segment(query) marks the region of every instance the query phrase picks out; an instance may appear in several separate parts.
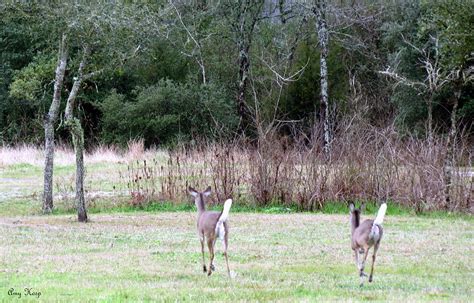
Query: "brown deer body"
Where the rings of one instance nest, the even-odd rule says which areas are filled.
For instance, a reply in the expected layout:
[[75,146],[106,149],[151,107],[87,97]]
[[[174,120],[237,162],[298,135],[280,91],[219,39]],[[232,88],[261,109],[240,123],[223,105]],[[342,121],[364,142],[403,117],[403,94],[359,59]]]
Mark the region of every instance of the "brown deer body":
[[[351,238],[352,249],[354,250],[355,256],[355,261],[358,268],[362,287],[365,275],[364,270],[365,264],[370,248],[374,247],[372,258],[372,264],[369,278],[369,282],[372,282],[373,278],[374,265],[377,253],[383,234],[383,230],[382,225],[387,206],[384,202],[379,209],[376,219],[372,220],[368,219],[360,224],[360,217],[363,207],[360,209],[356,209],[353,203],[350,203]],[[362,253],[362,260],[360,260],[361,255]]]
[[[224,204],[224,208],[222,212],[210,211],[206,211],[205,202],[205,198],[209,196],[211,192],[211,188],[209,187],[203,192],[199,192],[191,187],[188,187],[189,192],[193,197],[198,210],[197,227],[198,234],[201,244],[203,271],[210,276],[215,269],[213,262],[214,258],[214,248],[217,238],[221,239],[223,244],[223,253],[225,257],[228,273],[230,278],[230,272],[227,253],[229,228],[227,220],[232,203],[231,199],[226,200]],[[210,256],[210,260],[208,268],[206,268],[205,261],[205,254],[204,252],[205,242],[207,242]]]

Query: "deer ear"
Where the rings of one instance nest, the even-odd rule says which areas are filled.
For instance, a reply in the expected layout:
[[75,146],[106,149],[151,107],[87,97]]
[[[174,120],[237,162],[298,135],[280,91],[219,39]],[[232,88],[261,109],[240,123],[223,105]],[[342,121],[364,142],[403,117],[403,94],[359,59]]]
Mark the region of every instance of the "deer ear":
[[211,193],[211,188],[209,185],[208,188],[202,193],[206,196],[209,196]]
[[363,203],[360,208],[361,213],[363,211],[365,211],[366,207],[365,203]]
[[189,185],[188,190],[189,194],[193,196],[194,197],[195,197],[199,194],[198,193],[195,189],[190,186]]
[[355,206],[353,202],[350,202],[349,204],[349,208],[352,213],[355,209]]

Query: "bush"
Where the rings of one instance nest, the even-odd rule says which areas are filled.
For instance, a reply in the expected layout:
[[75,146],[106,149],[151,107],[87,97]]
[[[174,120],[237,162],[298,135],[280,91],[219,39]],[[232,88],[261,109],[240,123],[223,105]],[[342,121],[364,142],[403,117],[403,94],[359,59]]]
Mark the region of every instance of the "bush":
[[107,143],[116,143],[124,145],[131,139],[138,138],[143,138],[147,146],[163,144],[168,145],[183,140],[187,141],[196,137],[220,137],[229,133],[236,127],[238,121],[233,105],[233,101],[224,90],[212,84],[204,85],[199,85],[188,83],[181,84],[168,80],[161,80],[158,84],[148,87],[135,89],[135,100],[129,100],[124,96],[114,91],[106,98],[101,106],[103,114],[102,123],[102,138]]
[[172,201],[176,203],[189,203],[189,196],[185,189],[190,185],[201,190],[211,184],[213,192],[208,205],[221,203],[231,196],[237,204],[264,207],[272,206],[295,207],[301,210],[323,210],[337,202],[345,207],[348,201],[382,202],[387,201],[402,208],[409,208],[419,213],[429,210],[440,210],[472,212],[474,180],[471,176],[473,153],[465,138],[460,138],[455,155],[455,166],[451,168],[453,177],[450,193],[450,203],[446,202],[446,185],[443,175],[445,167],[446,139],[437,137],[430,145],[427,140],[414,137],[402,137],[393,127],[375,128],[369,125],[361,124],[349,128],[345,125],[335,133],[330,159],[326,156],[319,142],[309,143],[303,138],[297,141],[290,141],[272,132],[260,139],[256,146],[242,141],[231,143],[205,143],[194,146],[187,145],[168,151],[165,160],[158,158],[139,161],[133,160],[121,174],[132,199],[132,205],[154,201]]

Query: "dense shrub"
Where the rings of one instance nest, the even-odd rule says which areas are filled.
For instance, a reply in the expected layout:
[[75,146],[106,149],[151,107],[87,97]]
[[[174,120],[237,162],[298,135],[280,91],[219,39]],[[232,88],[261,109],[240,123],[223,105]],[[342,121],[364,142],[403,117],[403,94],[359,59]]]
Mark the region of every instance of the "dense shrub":
[[161,144],[171,144],[180,139],[190,139],[196,137],[209,137],[226,135],[236,127],[237,120],[233,106],[233,101],[224,90],[214,85],[198,85],[187,83],[182,84],[167,80],[161,80],[158,84],[143,88],[136,88],[136,96],[133,100],[129,100],[124,96],[114,91],[106,98],[101,106],[103,114],[102,123],[103,131],[102,135],[105,142],[110,143],[117,143],[123,145],[132,138],[143,138],[146,145]]

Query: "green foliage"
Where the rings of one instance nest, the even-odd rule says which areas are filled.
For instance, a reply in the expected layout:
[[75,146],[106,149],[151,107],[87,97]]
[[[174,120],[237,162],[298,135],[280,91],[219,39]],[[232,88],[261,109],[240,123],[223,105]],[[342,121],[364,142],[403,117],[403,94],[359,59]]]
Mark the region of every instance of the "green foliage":
[[422,1],[425,13],[420,22],[419,36],[429,34],[439,37],[440,43],[440,56],[444,66],[448,68],[459,68],[464,65],[473,51],[474,41],[473,24],[474,26],[474,2],[461,0],[427,1]]
[[[425,13],[420,23],[419,35],[430,35],[439,38],[439,56],[442,69],[447,70],[458,71],[460,76],[457,80],[453,81],[446,90],[451,92],[454,91],[456,85],[461,85],[463,94],[460,99],[459,110],[460,115],[468,126],[473,121],[474,113],[474,84],[472,72],[467,70],[473,66],[474,32],[473,33],[474,18],[474,2],[470,1],[456,0],[447,0],[443,1],[422,1]],[[442,102],[443,107],[451,107],[448,101],[450,98],[450,94],[446,94],[443,104]],[[470,82],[465,78],[471,77]]]
[[[312,122],[315,110],[318,114],[320,110],[320,70],[319,51],[315,51],[314,47],[318,43],[314,40],[309,40],[301,44],[297,51],[298,66],[303,66],[308,62],[304,72],[300,79],[290,84],[282,102],[282,110],[287,118],[294,119],[306,119]],[[341,81],[340,75],[346,73],[343,63],[339,58],[344,54],[344,50],[340,44],[334,42],[329,47],[330,51],[327,59],[327,63],[329,67],[329,81],[330,103],[341,112],[344,112],[346,105],[346,97],[348,90],[348,81]]]
[[110,143],[126,144],[128,140],[135,138],[144,138],[146,145],[157,144],[170,144],[179,139],[190,139],[196,137],[210,137],[220,135],[224,135],[235,128],[237,121],[233,111],[232,102],[228,97],[225,91],[211,84],[207,85],[197,85],[189,83],[180,84],[169,80],[161,80],[158,84],[144,88],[137,88],[135,92],[136,96],[135,100],[129,100],[123,95],[113,92],[106,98],[101,106],[103,114],[103,137],[105,142]]
[[[407,41],[416,41],[417,44],[424,44],[426,41],[417,36],[418,26],[418,21],[422,13],[419,1],[403,1],[398,5],[391,6],[391,15],[387,16],[387,20],[381,25],[382,35],[381,40],[386,51],[387,65],[392,66],[397,66],[397,72],[410,79],[422,80],[424,76],[422,69],[420,68],[419,53],[407,44]],[[389,97],[390,101],[394,104],[397,111],[395,121],[398,127],[403,130],[414,130],[413,133],[424,133],[424,123],[427,111],[422,95],[419,94],[413,89],[404,85],[397,85]]]
[[[47,39],[48,32],[41,30],[41,12],[37,4],[31,3],[0,3],[0,144],[22,141],[35,142],[41,138],[41,134],[37,132],[39,107],[32,104],[10,97],[10,86],[13,80],[15,74],[33,61],[39,50],[48,50]],[[38,106],[38,101],[34,103]]]
[[[84,43],[90,45],[91,53],[85,73],[102,70],[100,75],[84,82],[78,97],[80,116],[84,126],[86,145],[108,142],[124,144],[129,138],[144,137],[148,144],[168,144],[180,140],[190,140],[197,136],[212,138],[229,135],[236,127],[239,44],[251,41],[249,79],[245,100],[253,114],[258,109],[261,121],[284,120],[304,121],[297,126],[310,126],[320,107],[319,50],[313,15],[310,11],[285,1],[277,3],[292,8],[280,16],[274,2],[265,2],[262,9],[253,5],[261,2],[224,1],[217,4],[209,2],[174,2],[176,9],[166,1],[139,4],[106,2],[94,5],[75,1],[48,4],[13,2],[0,4],[0,143],[41,142],[43,116],[51,101],[58,42],[63,32],[68,35],[69,60],[63,92],[63,103],[79,64]],[[474,2],[459,0],[405,0],[387,3],[383,2],[359,3],[357,14],[351,15],[352,10],[345,10],[352,21],[337,18],[329,11],[329,24],[331,28],[328,64],[329,76],[329,98],[337,119],[360,117],[370,123],[389,124],[395,119],[397,126],[409,133],[423,134],[427,111],[422,96],[404,86],[395,87],[377,72],[389,66],[397,66],[399,72],[410,79],[421,81],[426,77],[420,65],[420,56],[406,41],[420,47],[426,46],[432,36],[439,38],[441,64],[444,70],[468,68],[473,44]],[[434,119],[437,126],[449,124],[453,85],[449,85],[434,98]],[[465,126],[470,126],[474,116],[474,91],[472,83],[464,83],[459,106],[459,113]],[[269,67],[285,76],[293,74],[307,64],[306,68],[296,81],[278,82]],[[265,17],[258,19],[251,34],[251,15],[260,9]],[[203,86],[202,69],[199,62],[205,67],[207,85]],[[57,134],[61,139],[68,139],[60,128]],[[243,5],[249,5],[245,16],[241,16]],[[240,16],[245,30],[241,33],[238,20]],[[357,89],[355,93],[349,83],[353,80]]]
[[34,58],[32,62],[22,69],[16,72],[13,78],[13,81],[10,86],[10,96],[16,98],[34,102],[39,99],[45,88],[44,86],[54,78],[54,71],[56,63],[56,60],[49,56],[41,55]]
[[466,96],[466,100],[462,99],[464,101],[463,105],[459,111],[460,116],[465,117],[463,118],[469,119],[470,117],[471,121],[473,116],[474,118],[474,87],[471,85],[469,89],[467,89],[465,94]]
[[[397,72],[410,80],[428,83],[426,70],[423,66],[423,55],[420,50],[424,50],[432,62],[438,61],[438,73],[445,74],[455,71],[464,71],[467,67],[474,43],[474,35],[471,30],[474,23],[474,3],[469,1],[455,0],[446,0],[444,1],[405,1],[392,6],[392,16],[380,27],[383,31],[382,40],[387,50],[388,65],[397,67]],[[417,92],[411,88],[403,85],[397,85],[390,98],[397,108],[397,125],[411,133],[423,133],[423,125],[426,120],[427,111],[424,102],[427,93]],[[452,79],[442,90],[438,90],[434,93],[433,108],[433,113],[436,125],[449,125],[452,95],[456,80]],[[473,85],[465,82],[459,107],[461,114],[466,118],[464,122],[468,125],[474,120],[468,117],[470,99],[472,99],[469,87]]]

